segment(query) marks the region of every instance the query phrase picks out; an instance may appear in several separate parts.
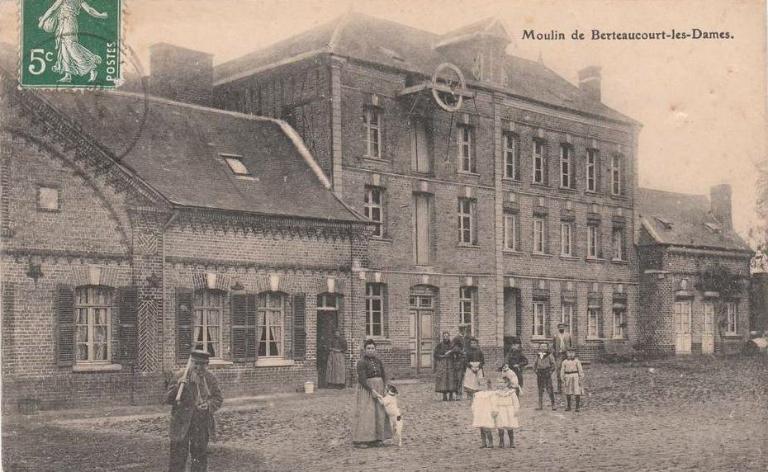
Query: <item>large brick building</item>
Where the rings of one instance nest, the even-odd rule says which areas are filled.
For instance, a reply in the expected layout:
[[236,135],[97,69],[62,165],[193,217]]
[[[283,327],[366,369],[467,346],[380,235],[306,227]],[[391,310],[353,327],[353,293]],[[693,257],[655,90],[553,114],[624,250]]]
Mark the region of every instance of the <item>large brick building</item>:
[[365,289],[353,269],[365,264],[369,226],[330,191],[330,182],[296,134],[285,122],[128,93],[112,92],[18,91],[13,56],[0,65],[0,117],[2,277],[2,379],[4,408],[29,398],[47,408],[107,402],[159,402],[167,373],[183,366],[192,345],[214,353],[212,364],[228,395],[300,388],[305,381],[316,379],[317,344],[337,325],[350,337],[363,330],[350,314],[362,312]]
[[[638,284],[633,236],[638,123],[600,103],[600,69],[592,66],[580,72],[580,86],[574,86],[542,64],[506,54],[510,39],[500,22],[487,20],[441,35],[352,12],[332,22],[214,68],[214,105],[225,109],[285,119],[296,128],[331,181],[336,195],[377,224],[370,246],[370,270],[365,271],[366,309],[356,315],[399,371],[431,370],[431,350],[440,330],[472,332],[496,364],[508,337],[520,335],[526,348],[549,337],[560,320],[568,321],[583,357],[592,357],[606,341],[635,342]],[[433,92],[432,75],[443,62],[457,66],[466,78],[467,88],[450,96]],[[462,94],[463,106],[455,113],[437,106],[433,95],[454,100]]]
[[691,195],[640,188],[637,193],[637,247],[640,266],[640,310],[638,323],[639,345],[647,349],[686,354],[691,353],[733,352],[740,349],[750,330],[750,261],[754,253],[732,228],[731,189],[728,184],[712,187],[709,200],[705,195]]

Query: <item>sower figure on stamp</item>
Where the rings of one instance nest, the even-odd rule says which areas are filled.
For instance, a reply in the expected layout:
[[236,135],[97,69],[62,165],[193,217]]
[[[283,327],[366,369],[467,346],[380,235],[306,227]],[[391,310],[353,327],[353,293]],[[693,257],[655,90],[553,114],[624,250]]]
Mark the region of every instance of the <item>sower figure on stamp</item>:
[[184,472],[186,468],[187,454],[191,455],[191,472],[207,472],[207,449],[209,438],[214,432],[215,425],[213,415],[221,406],[224,401],[215,376],[207,370],[210,355],[204,350],[192,350],[186,370],[181,372],[168,390],[166,400],[173,405],[171,413],[170,435],[171,443],[169,472]]
[[573,347],[572,338],[570,334],[565,332],[565,329],[568,328],[568,324],[564,323],[558,323],[558,333],[556,333],[553,339],[553,353],[556,361],[557,383],[557,389],[556,393],[562,393],[562,381],[559,374],[562,363],[566,356],[567,349]]

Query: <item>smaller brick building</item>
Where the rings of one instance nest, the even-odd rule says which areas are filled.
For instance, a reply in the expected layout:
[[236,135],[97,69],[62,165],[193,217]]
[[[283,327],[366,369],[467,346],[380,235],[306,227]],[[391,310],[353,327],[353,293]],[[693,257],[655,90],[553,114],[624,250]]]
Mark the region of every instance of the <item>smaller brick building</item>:
[[2,244],[2,407],[14,407],[19,400],[33,399],[46,408],[116,402],[158,402],[168,373],[184,366],[191,347],[207,348],[226,395],[300,389],[305,381],[323,381],[323,345],[334,328],[341,328],[351,346],[360,345],[365,331],[350,314],[362,311],[365,291],[355,268],[366,266],[369,225],[330,191],[330,182],[293,129],[284,122],[130,93],[112,92],[22,91],[16,87],[13,67],[0,61],[0,213]]
[[702,195],[691,195],[639,188],[637,195],[638,230],[637,247],[640,269],[640,310],[638,322],[639,343],[643,348],[681,354],[698,353],[731,352],[740,348],[749,331],[750,309],[749,284],[749,264],[753,253],[744,241],[733,231],[731,212],[731,189],[729,185],[719,185],[711,188],[710,199]]

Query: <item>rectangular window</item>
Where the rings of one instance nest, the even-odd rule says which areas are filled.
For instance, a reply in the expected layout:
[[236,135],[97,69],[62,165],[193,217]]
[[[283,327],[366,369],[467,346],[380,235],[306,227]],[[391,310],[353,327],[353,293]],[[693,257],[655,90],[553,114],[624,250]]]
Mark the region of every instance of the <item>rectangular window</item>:
[[547,322],[546,307],[546,302],[542,301],[534,301],[533,306],[533,329],[532,333],[534,337],[544,337],[546,332],[545,327]]
[[60,210],[60,190],[54,187],[40,186],[39,185],[37,195],[37,206],[38,210],[55,212]]
[[221,357],[221,324],[224,302],[224,292],[215,290],[198,290],[194,292],[193,307],[193,349],[205,350],[213,357]]
[[504,170],[504,178],[516,180],[520,179],[520,157],[519,146],[520,148],[519,138],[513,133],[507,132],[503,134],[503,140]]
[[472,199],[466,198],[458,198],[458,220],[459,242],[463,244],[477,244],[475,229],[476,224],[474,216],[475,207],[475,203]]
[[535,253],[544,254],[546,251],[546,233],[545,222],[544,218],[540,217],[534,217],[533,222],[533,252]]
[[613,195],[622,195],[622,161],[623,159],[621,155],[617,154],[612,157],[611,166],[611,186]]
[[589,149],[587,152],[586,169],[587,191],[592,192],[598,192],[599,167],[599,152],[594,149]]
[[473,323],[475,316],[477,289],[473,287],[460,287],[459,302],[460,306],[459,307],[459,332],[473,334]]
[[381,158],[380,146],[381,142],[381,120],[379,108],[374,107],[366,107],[364,111],[365,138],[366,140],[366,156],[372,158]]
[[420,173],[427,173],[431,172],[431,157],[429,153],[428,138],[425,121],[419,118],[414,118],[412,121],[412,150],[413,154],[412,165],[413,170]]
[[625,260],[625,231],[623,227],[614,227],[612,233],[613,259],[617,261],[621,261]]
[[546,160],[544,143],[539,140],[533,140],[533,184],[546,184]]
[[726,334],[730,335],[734,335],[738,334],[738,315],[737,306],[735,302],[726,302]]
[[75,299],[76,333],[76,362],[108,363],[111,358],[111,350],[110,335],[111,331],[112,289],[98,285],[76,288]]
[[459,168],[461,172],[476,173],[476,166],[473,154],[473,131],[472,127],[464,125],[458,125],[458,146]]
[[588,308],[587,325],[587,337],[594,339],[599,337],[599,332],[598,325],[599,327],[600,308],[595,306],[591,306]]
[[382,283],[366,283],[366,316],[365,325],[367,337],[383,337],[384,298],[384,288]]
[[613,330],[612,337],[615,339],[623,339],[625,335],[625,309],[613,308]]
[[364,216],[370,220],[375,226],[373,237],[384,237],[384,222],[383,199],[383,189],[379,187],[371,187],[369,186],[365,188],[364,205]]
[[561,222],[561,256],[573,256],[573,227],[572,223],[568,222]]
[[599,226],[595,225],[587,225],[588,232],[587,237],[587,258],[598,258],[599,256],[600,239],[599,230]]
[[257,328],[260,335],[258,355],[261,357],[279,357],[284,356],[284,338],[285,298],[283,294],[275,292],[267,292],[258,295],[257,312],[258,323]]
[[573,302],[564,301],[562,304],[561,317],[560,322],[568,325],[565,331],[569,334],[573,333],[574,318],[575,306]]
[[514,251],[518,251],[518,215],[514,213],[504,213],[504,249]]
[[567,144],[562,144],[560,147],[561,180],[560,184],[562,188],[574,188],[573,162],[573,150],[571,146]]
[[430,195],[424,194],[414,194],[414,236],[413,234],[415,262],[418,265],[426,265],[430,262],[431,244],[431,206]]

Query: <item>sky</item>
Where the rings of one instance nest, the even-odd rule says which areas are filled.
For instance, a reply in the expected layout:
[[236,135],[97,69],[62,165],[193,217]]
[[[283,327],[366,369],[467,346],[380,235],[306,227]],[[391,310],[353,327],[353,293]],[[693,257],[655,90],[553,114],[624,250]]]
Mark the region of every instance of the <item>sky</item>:
[[[729,182],[733,188],[734,225],[743,236],[755,223],[756,163],[766,155],[766,64],[765,3],[761,0],[340,0],[125,0],[125,40],[148,70],[148,46],[156,42],[167,42],[212,53],[216,64],[224,62],[311,28],[345,13],[350,9],[438,33],[442,33],[490,16],[499,17],[513,39],[507,53],[530,59],[538,59],[571,82],[576,83],[578,70],[589,65],[602,66],[602,102],[642,123],[638,158],[640,186],[680,192],[708,194],[710,186]],[[693,28],[730,33],[731,39],[631,41],[590,41],[590,30],[638,32],[674,30],[690,32]],[[0,41],[18,44],[17,0],[0,0]],[[531,28],[538,32],[561,31],[569,38],[563,41],[523,40],[523,31]],[[586,40],[576,41],[569,39],[575,28],[586,33]],[[88,0],[97,8],[100,0]]]

